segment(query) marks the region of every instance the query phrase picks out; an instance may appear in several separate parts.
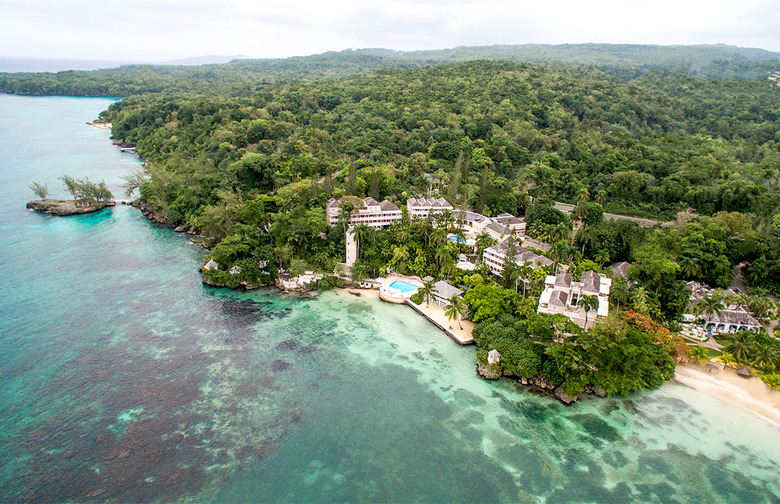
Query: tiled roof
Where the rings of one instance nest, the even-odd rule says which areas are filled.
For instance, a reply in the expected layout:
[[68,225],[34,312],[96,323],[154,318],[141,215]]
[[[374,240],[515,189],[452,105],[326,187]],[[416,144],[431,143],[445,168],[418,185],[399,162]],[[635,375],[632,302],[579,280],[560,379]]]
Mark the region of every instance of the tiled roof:
[[572,277],[571,273],[561,273],[556,276],[554,285],[557,286],[569,288],[571,287]]
[[568,297],[568,293],[564,291],[555,289],[552,293],[550,297],[549,304],[551,306],[557,306],[564,307],[567,305]]
[[581,282],[583,291],[590,292],[599,293],[601,280],[600,276],[594,271],[587,271],[582,273],[582,278]]
[[381,210],[386,212],[389,211],[399,211],[400,209],[394,204],[388,200],[383,200],[379,205]]
[[632,264],[624,261],[622,262],[614,263],[610,268],[614,277],[616,278],[620,277],[624,278],[628,278],[628,268]]

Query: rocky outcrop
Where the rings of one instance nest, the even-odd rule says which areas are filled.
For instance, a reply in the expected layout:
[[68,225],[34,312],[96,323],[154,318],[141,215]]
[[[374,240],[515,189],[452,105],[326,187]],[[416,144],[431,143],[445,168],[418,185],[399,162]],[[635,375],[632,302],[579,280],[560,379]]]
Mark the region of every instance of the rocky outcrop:
[[574,402],[579,398],[573,397],[568,394],[559,388],[554,391],[553,395],[566,405],[568,405]]
[[499,379],[501,375],[499,370],[496,369],[496,366],[491,365],[482,363],[478,361],[476,364],[476,369],[477,375],[485,379],[490,380],[495,380]]
[[85,204],[74,201],[64,201],[47,199],[45,200],[34,200],[27,203],[26,208],[41,212],[62,216],[74,215],[90,213],[101,210],[107,207],[111,207],[116,205],[115,201],[102,202],[97,202],[90,204]]
[[144,216],[148,219],[159,224],[166,226],[172,226],[172,225],[166,216],[158,212],[157,212],[140,200],[135,200],[130,203],[130,205],[141,210]]

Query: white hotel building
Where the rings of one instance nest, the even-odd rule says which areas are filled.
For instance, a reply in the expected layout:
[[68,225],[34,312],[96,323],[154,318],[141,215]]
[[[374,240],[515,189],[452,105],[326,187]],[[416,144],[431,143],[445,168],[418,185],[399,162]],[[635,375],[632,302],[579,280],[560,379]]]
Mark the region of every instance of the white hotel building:
[[[386,199],[380,203],[373,198],[368,197],[363,200],[364,207],[354,209],[351,214],[350,225],[356,225],[363,224],[375,228],[380,228],[388,226],[393,222],[401,219],[402,212],[396,205]],[[340,211],[339,200],[331,198],[328,202],[326,208],[328,223],[331,227],[337,225],[340,217]]]

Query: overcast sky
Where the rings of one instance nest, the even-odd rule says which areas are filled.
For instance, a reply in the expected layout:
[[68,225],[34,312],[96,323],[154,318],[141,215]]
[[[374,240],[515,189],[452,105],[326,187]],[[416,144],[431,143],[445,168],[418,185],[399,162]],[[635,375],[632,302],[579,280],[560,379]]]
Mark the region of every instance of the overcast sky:
[[402,50],[437,49],[468,45],[605,42],[614,43],[695,44],[722,43],[780,51],[780,0],[581,0],[384,0],[376,3],[369,0],[292,0],[272,2],[261,0],[138,0],[119,2],[108,0],[0,0],[0,57],[21,57],[160,61],[206,55],[242,55],[265,58],[315,54],[331,50],[378,47]]

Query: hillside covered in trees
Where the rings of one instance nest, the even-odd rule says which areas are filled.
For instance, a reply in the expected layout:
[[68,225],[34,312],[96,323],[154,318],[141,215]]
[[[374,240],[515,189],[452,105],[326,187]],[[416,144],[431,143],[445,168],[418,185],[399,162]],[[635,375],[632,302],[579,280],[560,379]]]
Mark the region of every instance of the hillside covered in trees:
[[[400,200],[434,187],[451,200],[490,215],[506,212],[527,214],[529,234],[551,242],[569,217],[546,206],[546,201],[586,202],[586,229],[576,236],[576,248],[587,258],[603,263],[621,260],[645,262],[658,291],[662,280],[699,279],[720,287],[729,284],[734,264],[747,263],[747,280],[776,291],[778,220],[780,96],[766,81],[711,80],[651,71],[631,84],[593,68],[543,67],[515,63],[478,61],[406,70],[385,71],[312,83],[269,84],[248,97],[148,94],[129,97],[112,105],[101,118],[112,123],[115,140],[138,147],[151,178],[140,191],[147,203],[173,224],[187,223],[218,240],[235,235],[234,242],[251,241],[241,226],[273,230],[264,238],[266,259],[274,259],[274,250],[287,245],[300,257],[325,270],[343,258],[340,237],[321,241],[326,229],[323,208],[328,198],[350,195]],[[604,210],[672,220],[680,211],[688,216],[679,225],[648,231],[626,223],[606,224],[600,216]],[[391,256],[378,253],[377,265]]]
[[551,66],[593,67],[627,81],[640,78],[651,69],[666,75],[680,72],[691,77],[750,80],[763,78],[770,72],[780,70],[780,54],[762,50],[723,45],[669,46],[617,44],[564,44],[560,45],[526,44],[522,45],[502,45],[405,52],[382,49],[362,49],[280,59],[242,59],[223,64],[188,66],[164,65],[127,65],[116,68],[88,71],[65,71],[53,73],[0,73],[0,91],[19,94],[93,96],[126,96],[144,93],[192,93],[214,95],[249,96],[272,84],[296,82],[312,82],[346,77],[369,72],[416,68],[477,60],[506,61]]

